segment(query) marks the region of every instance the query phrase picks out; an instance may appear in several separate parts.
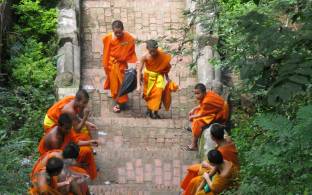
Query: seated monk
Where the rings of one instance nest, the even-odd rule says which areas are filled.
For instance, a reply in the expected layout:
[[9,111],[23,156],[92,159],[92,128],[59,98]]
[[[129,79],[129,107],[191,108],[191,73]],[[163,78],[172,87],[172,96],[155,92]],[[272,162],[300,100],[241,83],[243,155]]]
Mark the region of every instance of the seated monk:
[[75,186],[74,182],[72,178],[67,178],[67,180],[63,182],[59,182],[58,180],[58,176],[59,176],[63,168],[63,163],[62,159],[55,157],[51,157],[53,158],[48,159],[46,166],[41,169],[37,170],[32,178],[32,186],[29,190],[29,194],[34,195],[60,195],[62,194],[59,189],[65,187],[63,186],[68,186],[69,191],[65,194],[69,194],[82,195],[82,194],[79,188],[76,189],[70,186]]
[[206,173],[205,171],[202,176],[198,176],[192,179],[183,193],[183,195],[213,195],[218,194],[227,189],[231,187],[235,178],[236,178],[238,173],[238,169],[236,165],[230,161],[224,160],[222,154],[217,150],[212,150],[208,152],[209,169],[208,168]]
[[[216,144],[216,149],[221,152],[222,155],[225,160],[232,162],[235,166],[239,168],[238,155],[238,153],[234,143],[233,143],[229,137],[225,138],[225,130],[223,125],[217,123],[213,123],[210,127],[209,126],[211,138]],[[181,187],[182,189],[187,191],[186,189],[188,188],[190,181],[194,178],[198,176],[200,176],[206,171],[211,169],[208,162],[204,161],[200,164],[196,164],[189,166],[187,170],[187,174],[184,178],[181,183]]]
[[211,124],[217,122],[223,124],[227,122],[229,115],[229,107],[226,101],[219,95],[212,91],[206,92],[206,88],[204,84],[199,83],[195,87],[194,93],[196,98],[199,102],[199,106],[192,109],[189,113],[189,119],[192,123],[192,127],[191,129],[193,136],[192,144],[188,145],[187,149],[192,150],[197,150],[198,146],[197,144],[198,140],[201,135],[203,127]]
[[[79,147],[78,145],[71,142],[71,143],[66,146],[63,151],[59,149],[52,150],[47,152],[38,159],[35,164],[30,175],[31,180],[35,179],[35,173],[37,173],[45,168],[49,159],[54,157],[58,158],[63,159],[64,165],[62,173],[57,177],[60,178],[67,169],[68,169],[72,170],[70,171],[71,175],[67,174],[65,179],[63,178],[58,180],[59,182],[62,181],[66,181],[66,178],[68,178],[73,177],[76,182],[78,186],[72,186],[75,187],[79,187],[83,195],[84,194],[88,194],[89,192],[87,184],[86,186],[86,181],[89,177],[89,176],[85,170],[78,166],[82,166],[72,159],[77,159],[77,158],[79,154]],[[68,190],[68,186],[65,186],[65,189]],[[79,181],[82,180],[84,181]]]
[[141,89],[141,83],[138,81],[141,81],[141,73],[145,65],[144,71],[143,84],[143,96],[147,104],[147,115],[153,119],[159,119],[158,110],[160,109],[162,101],[163,92],[166,84],[165,85],[164,75],[169,83],[170,80],[168,74],[171,68],[170,62],[171,56],[158,48],[158,43],[154,40],[148,40],[146,43],[146,47],[148,51],[145,55],[141,58],[140,63],[137,68],[137,89],[140,93]]
[[[62,181],[66,181],[67,178],[73,178],[73,181],[74,179],[76,186],[73,185],[70,187],[79,188],[80,192],[84,195],[90,194],[87,182],[88,181],[90,177],[86,170],[82,168],[83,166],[79,164],[76,160],[78,158],[80,149],[78,145],[73,143],[71,143],[67,145],[62,154],[63,157],[64,167],[59,177],[61,182]],[[64,193],[70,191],[66,185],[65,187],[60,190]]]
[[[48,133],[51,129],[57,125],[57,122],[61,114],[66,113],[72,118],[73,127],[75,131],[75,135],[78,139],[86,141],[91,139],[91,136],[89,130],[93,130],[97,129],[96,125],[88,121],[87,122],[90,112],[86,107],[88,103],[89,99],[89,95],[85,90],[81,89],[76,94],[76,96],[68,96],[55,103],[48,111],[45,117],[44,122],[44,127],[45,133]],[[79,115],[83,115],[82,120]]]
[[42,155],[51,150],[58,149],[64,149],[67,144],[72,141],[77,142],[80,147],[80,152],[77,161],[82,164],[86,164],[87,168],[86,169],[91,178],[91,179],[95,179],[97,174],[96,166],[94,158],[92,149],[89,145],[97,146],[98,144],[97,140],[81,141],[76,138],[72,128],[72,121],[71,117],[67,114],[61,114],[58,120],[58,126],[53,127],[49,132],[44,135],[39,144],[38,148],[40,155]]
[[116,104],[113,108],[113,112],[117,113],[120,112],[128,100],[128,96],[126,95],[119,97],[118,94],[122,83],[124,79],[125,71],[128,67],[128,63],[136,63],[137,57],[135,51],[135,38],[129,33],[124,31],[123,23],[119,20],[115,20],[112,24],[112,28],[113,32],[109,33],[103,37],[102,41],[104,46],[103,51],[103,58],[102,63],[104,68],[105,76],[106,74],[106,79],[104,83],[104,89],[106,90],[110,89],[110,93]]

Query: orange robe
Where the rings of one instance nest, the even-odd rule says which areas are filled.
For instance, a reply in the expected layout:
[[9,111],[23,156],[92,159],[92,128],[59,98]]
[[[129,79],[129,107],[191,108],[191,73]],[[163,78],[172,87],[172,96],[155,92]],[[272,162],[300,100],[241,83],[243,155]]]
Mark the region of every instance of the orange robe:
[[[185,194],[183,195],[190,195],[193,188],[193,185],[196,184],[197,186],[197,182],[199,182],[203,181],[199,179],[198,176],[201,176],[203,173],[208,171],[207,169],[203,168],[201,164],[194,164],[190,166],[189,166],[187,170],[187,174],[180,184],[181,188],[185,190]],[[225,145],[217,148],[221,153],[224,159],[228,161],[230,161],[237,167],[239,167],[238,158],[238,153],[234,143],[231,142],[231,143]],[[196,179],[192,182],[190,182],[194,179]]]
[[[74,175],[76,177],[89,178],[89,176],[87,172],[83,169],[75,165],[71,165],[67,167],[67,168],[70,173],[70,175]],[[79,184],[82,194],[85,195],[87,194],[89,190],[88,186],[87,181],[79,181],[82,179],[79,179],[75,181]]]
[[[62,110],[65,105],[69,103],[75,99],[75,96],[68,96],[64,98],[55,103],[52,107],[51,106],[46,114],[44,121],[44,127],[45,133],[48,133],[51,129],[57,125],[58,121],[59,118],[62,113]],[[76,110],[76,114],[80,113],[79,112],[79,110]]]
[[208,91],[202,101],[201,100],[199,109],[196,109],[193,114],[199,114],[202,116],[197,118],[193,119],[192,124],[192,132],[194,137],[200,137],[202,132],[202,128],[205,126],[215,122],[221,123],[225,123],[228,119],[229,115],[229,107],[226,101],[220,96],[214,92],[212,91]]
[[171,81],[167,83],[163,92],[162,101],[164,105],[166,111],[170,111],[169,110],[171,103],[172,99],[171,96],[171,92],[174,92],[178,90],[179,88],[177,84],[172,81]]
[[[46,115],[45,121],[44,123],[45,133],[48,133],[51,129],[57,125],[58,118],[59,118],[62,113],[62,110],[65,105],[69,103],[75,99],[75,96],[67,96],[54,104],[48,111]],[[97,175],[95,159],[94,159],[92,147],[88,146],[80,146],[80,151],[79,156],[77,160],[80,164],[81,163],[87,164],[87,168],[86,168],[89,174],[91,179],[95,179]],[[73,142],[77,143],[80,141],[87,141],[91,139],[91,137],[90,132],[86,126],[85,126],[79,131],[81,132],[77,132],[72,128],[69,134],[64,139],[64,141],[60,149],[64,149],[68,143]],[[48,151],[45,147],[45,140],[46,139],[42,138],[39,144],[38,149],[40,154],[42,155],[46,152]],[[77,110],[76,110],[76,114],[77,114],[81,111]]]
[[135,38],[129,33],[125,31],[122,38],[118,39],[114,36],[112,32],[103,37],[102,41],[104,46],[102,63],[106,76],[106,80],[104,83],[104,89],[110,89],[112,97],[117,103],[122,104],[128,102],[128,96],[126,95],[118,97],[119,90],[121,86],[122,82],[124,78],[125,71],[128,67],[128,63],[134,63],[138,60],[135,51]]
[[41,155],[39,159],[38,159],[34,165],[31,173],[30,176],[31,179],[34,179],[35,173],[39,172],[39,171],[44,169],[48,160],[49,159],[53,157],[63,158],[62,157],[62,150],[58,149],[54,149],[56,150],[51,150],[47,152],[43,155]]
[[[238,169],[233,163],[232,166],[230,170],[227,175],[221,176],[220,174],[216,173],[212,178],[212,185],[209,192],[206,193],[203,189],[194,195],[215,195],[219,194],[226,189],[231,188],[229,187],[234,186],[233,184],[233,180],[237,177],[238,171]],[[201,183],[194,185],[194,189],[196,190],[200,184]],[[202,179],[204,179],[203,177]]]
[[[80,150],[79,155],[77,159],[77,162],[87,165],[84,167],[90,176],[90,177],[92,180],[96,178],[97,174],[96,164],[95,161],[92,148],[91,146],[80,146]],[[69,134],[70,135],[65,136],[64,141],[60,148],[53,148],[55,149],[59,149],[63,150],[66,146],[68,144],[72,141],[76,143],[79,141],[79,135],[77,135],[72,128],[71,131]],[[46,134],[41,140],[38,147],[38,152],[39,150],[40,155],[43,155],[49,151],[50,150],[46,148],[45,143],[45,137],[49,134]]]
[[60,195],[62,194],[58,191],[57,186],[58,181],[57,176],[53,176],[51,179],[51,183],[42,185],[43,184],[39,184],[39,177],[44,177],[44,174],[46,174],[46,169],[44,166],[43,168],[39,169],[34,172],[34,175],[31,180],[32,184],[32,187],[29,189],[28,194],[33,195],[47,194],[52,195]]
[[164,75],[169,73],[171,67],[170,63],[171,59],[170,55],[164,52],[159,49],[158,51],[158,55],[157,56],[153,58],[147,59],[144,61],[145,65],[143,81],[144,83],[143,94],[144,98],[147,103],[147,105],[148,109],[154,111],[158,111],[160,108],[162,100],[163,91],[165,87],[165,84]]

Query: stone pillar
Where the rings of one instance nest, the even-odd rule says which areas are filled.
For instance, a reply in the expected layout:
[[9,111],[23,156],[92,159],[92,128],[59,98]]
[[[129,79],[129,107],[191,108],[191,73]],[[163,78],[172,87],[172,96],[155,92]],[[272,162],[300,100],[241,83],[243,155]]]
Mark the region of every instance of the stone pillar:
[[69,95],[73,95],[79,90],[80,82],[80,57],[81,53],[80,42],[80,17],[81,15],[80,0],[62,0],[58,6],[59,12],[57,31],[58,37],[59,37],[60,47],[58,51],[57,70],[57,76],[55,82],[55,86],[56,90],[57,98],[61,98]]

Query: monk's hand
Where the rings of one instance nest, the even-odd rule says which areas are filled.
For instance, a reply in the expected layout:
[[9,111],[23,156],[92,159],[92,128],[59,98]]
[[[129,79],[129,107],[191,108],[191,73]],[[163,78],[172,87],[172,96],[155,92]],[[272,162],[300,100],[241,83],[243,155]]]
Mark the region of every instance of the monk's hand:
[[138,93],[139,92],[140,94],[141,90],[141,86],[139,85],[138,84],[136,89]]
[[211,166],[205,161],[202,162],[202,167],[205,168],[207,168]]
[[203,175],[203,176],[206,180],[210,179],[209,176],[209,175],[206,171]]
[[93,146],[97,147],[99,144],[98,140],[91,140],[90,144]]
[[88,118],[90,114],[90,110],[87,108],[85,108],[84,111],[83,116]]
[[71,183],[71,182],[75,179],[71,176],[67,178],[65,182],[66,185],[70,185]]
[[91,130],[97,130],[97,126],[94,124],[89,122],[88,124],[88,128]]

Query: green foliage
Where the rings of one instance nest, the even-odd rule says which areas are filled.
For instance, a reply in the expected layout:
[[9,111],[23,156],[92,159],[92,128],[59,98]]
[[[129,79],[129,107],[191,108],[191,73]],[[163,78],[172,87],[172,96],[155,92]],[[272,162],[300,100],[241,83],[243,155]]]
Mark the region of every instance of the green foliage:
[[38,42],[33,39],[27,39],[25,44],[22,50],[20,51],[18,56],[13,58],[8,63],[13,67],[12,71],[12,75],[20,85],[25,85],[42,88],[51,87],[53,83],[53,80],[56,74],[56,70],[51,57],[45,55],[45,50],[47,50],[42,43]]
[[220,41],[218,49],[223,58],[222,65],[240,70],[241,77],[245,82],[247,89],[256,94],[266,97],[266,102],[270,105],[288,101],[296,94],[306,91],[311,88],[312,78],[312,58],[311,51],[312,22],[311,18],[312,9],[311,2],[307,0],[298,1],[286,0],[262,1],[257,5],[252,2],[237,1],[229,2],[220,0],[221,11],[218,23],[219,27]]
[[13,32],[9,32],[7,48],[9,59],[3,67],[3,71],[9,75],[4,89],[0,87],[0,155],[3,157],[0,161],[2,167],[0,170],[0,194],[25,194],[29,185],[29,174],[36,159],[38,142],[43,133],[42,124],[45,113],[49,106],[54,102],[53,89],[52,87],[56,72],[55,59],[57,45],[56,32],[57,13],[55,8],[50,8],[58,1],[39,1],[23,0],[13,5],[17,19]]
[[13,7],[16,9],[16,14],[19,16],[18,25],[15,26],[16,31],[21,33],[25,36],[29,37],[34,36],[36,36],[40,38],[53,35],[54,34],[56,30],[57,18],[57,12],[55,8],[44,8],[40,5],[41,1],[39,0],[21,0],[21,2]]
[[312,104],[300,106],[295,118],[291,121],[284,116],[271,113],[265,114],[261,113],[258,115],[247,120],[240,119],[244,121],[234,132],[233,138],[237,143],[240,155],[241,165],[241,185],[238,194],[257,194],[262,191],[265,194],[285,194],[289,193],[296,194],[301,194],[312,191],[311,183],[312,177],[311,171],[312,169],[312,157],[311,152],[312,146],[310,143],[312,139],[311,129],[312,121]]

